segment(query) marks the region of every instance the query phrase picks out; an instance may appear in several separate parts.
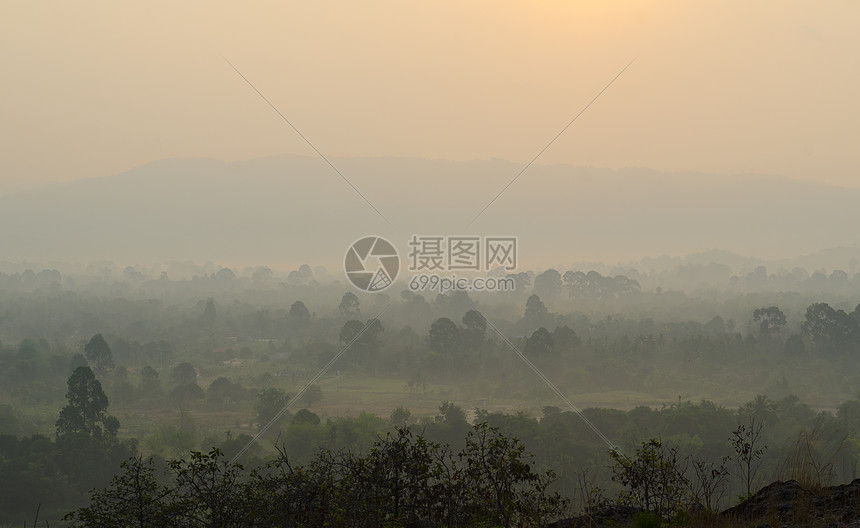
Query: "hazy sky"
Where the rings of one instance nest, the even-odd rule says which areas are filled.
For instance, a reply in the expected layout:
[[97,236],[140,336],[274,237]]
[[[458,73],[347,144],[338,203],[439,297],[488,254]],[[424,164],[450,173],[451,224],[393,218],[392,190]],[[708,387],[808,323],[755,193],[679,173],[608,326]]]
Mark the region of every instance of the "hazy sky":
[[228,58],[322,151],[333,156],[411,156],[457,160],[500,158],[525,163],[633,57],[638,60],[539,161],[614,168],[634,166],[668,170],[772,174],[860,187],[860,99],[860,2],[738,1],[533,1],[523,2],[103,2],[5,2],[0,9],[0,115],[2,139],[0,195],[54,181],[111,175],[156,159],[196,156],[232,160],[287,153],[310,154],[309,148],[240,80],[223,59]]

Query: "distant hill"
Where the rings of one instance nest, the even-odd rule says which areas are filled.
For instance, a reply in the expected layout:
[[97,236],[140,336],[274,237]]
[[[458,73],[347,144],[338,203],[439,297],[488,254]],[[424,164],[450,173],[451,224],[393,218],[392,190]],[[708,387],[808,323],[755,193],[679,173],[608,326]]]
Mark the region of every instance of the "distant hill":
[[[726,176],[691,173],[668,174],[646,169],[611,170],[566,166],[532,166],[469,228],[468,222],[522,167],[502,160],[456,162],[403,158],[332,158],[336,166],[394,225],[389,227],[337,174],[316,157],[283,156],[228,163],[205,159],[176,159],[159,161],[110,177],[82,180],[0,197],[0,261],[80,261],[110,260],[120,265],[178,260],[213,261],[227,264],[293,265],[304,262],[338,266],[349,243],[366,234],[387,236],[404,252],[410,234],[512,234],[520,237],[520,262],[529,268],[564,267],[583,261],[637,261],[646,256],[696,254],[703,260],[727,260],[739,267],[753,261],[737,255],[752,255],[769,261],[806,254],[809,267],[848,267],[848,260],[857,257],[860,240],[860,191],[763,176]],[[816,252],[831,247],[844,248],[825,254]]]

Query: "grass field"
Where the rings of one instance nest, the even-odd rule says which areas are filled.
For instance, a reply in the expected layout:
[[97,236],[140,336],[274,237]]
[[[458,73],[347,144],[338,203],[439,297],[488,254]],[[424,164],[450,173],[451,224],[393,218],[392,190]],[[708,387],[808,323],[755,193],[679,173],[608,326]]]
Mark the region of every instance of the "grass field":
[[[318,381],[323,395],[322,400],[310,405],[297,401],[289,411],[294,412],[307,407],[325,420],[340,417],[354,417],[364,412],[388,419],[393,408],[406,407],[416,420],[436,415],[442,401],[450,401],[461,406],[472,420],[477,409],[507,413],[524,412],[538,418],[545,406],[565,407],[564,403],[548,388],[535,378],[534,387],[525,394],[512,394],[508,396],[490,396],[481,391],[488,386],[481,382],[456,384],[432,383],[410,391],[407,380],[402,378],[364,376],[349,374],[333,374]],[[166,427],[193,431],[193,436],[199,441],[207,437],[225,437],[228,431],[233,435],[255,433],[253,401],[229,404],[225,409],[213,409],[204,402],[195,403],[185,410],[175,406],[152,407],[112,405],[108,411],[118,417],[122,425],[121,436],[147,439]],[[675,403],[679,400],[696,402],[709,397],[660,392],[651,394],[639,391],[612,390],[584,392],[566,391],[567,398],[579,409],[594,407],[628,410],[641,405],[657,408]],[[60,404],[19,407],[26,420],[34,423],[43,434],[52,435]],[[730,408],[739,406],[753,398],[754,394],[732,392],[711,401]],[[287,392],[295,393],[302,388],[304,381],[293,384],[285,378],[275,378],[282,383],[275,383]],[[214,377],[223,373],[218,372],[198,380],[200,387],[207,387]],[[148,450],[145,441],[140,444],[143,451]]]

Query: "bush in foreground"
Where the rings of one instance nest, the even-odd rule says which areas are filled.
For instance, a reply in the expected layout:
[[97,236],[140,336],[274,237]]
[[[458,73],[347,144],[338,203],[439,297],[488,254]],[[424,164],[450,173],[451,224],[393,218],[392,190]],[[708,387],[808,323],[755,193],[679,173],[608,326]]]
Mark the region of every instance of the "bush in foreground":
[[469,431],[464,450],[454,454],[449,446],[430,442],[405,427],[377,441],[366,455],[320,451],[307,466],[293,466],[284,452],[266,466],[248,472],[239,464],[226,462],[217,448],[208,453],[193,452],[188,460],[168,461],[168,478],[164,481],[152,459],[132,458],[123,463],[124,473],[116,476],[108,487],[92,492],[91,504],[66,515],[78,527],[229,527],[284,526],[369,527],[414,525],[418,523],[451,526],[544,526],[562,514],[567,503],[557,494],[546,491],[555,474],[532,471],[531,458],[517,439],[506,436],[483,423]]

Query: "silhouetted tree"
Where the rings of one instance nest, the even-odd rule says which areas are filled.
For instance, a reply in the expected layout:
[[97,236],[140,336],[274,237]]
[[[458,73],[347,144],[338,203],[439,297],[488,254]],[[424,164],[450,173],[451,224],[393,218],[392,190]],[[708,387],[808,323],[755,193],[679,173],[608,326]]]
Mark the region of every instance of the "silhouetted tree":
[[170,397],[174,402],[182,407],[184,407],[195,401],[201,400],[205,397],[205,393],[201,387],[193,382],[178,385],[170,391]]
[[525,308],[524,317],[529,320],[536,321],[540,320],[548,314],[548,310],[538,295],[533,294],[527,299]]
[[780,331],[786,324],[786,318],[783,312],[776,306],[756,309],[753,314],[753,321],[760,322],[760,335],[766,338]]
[[763,455],[769,446],[763,444],[762,433],[763,423],[751,417],[746,423],[740,423],[732,433],[729,439],[735,452],[732,459],[740,474],[742,481],[745,486],[746,498],[752,495],[752,484],[758,471],[763,463]]
[[432,323],[429,331],[428,344],[433,351],[442,355],[449,355],[459,351],[459,329],[454,322],[447,318],[442,317]]
[[169,491],[158,484],[154,460],[137,457],[124,461],[121,466],[122,473],[115,475],[107,488],[92,491],[90,504],[66,515],[64,520],[72,522],[72,526],[113,528],[137,527],[146,528],[172,525],[176,520],[168,505]]
[[745,415],[759,424],[768,425],[778,422],[778,416],[776,413],[776,404],[766,396],[760,394],[755,396],[754,400],[747,403],[742,407],[741,412]]
[[558,297],[562,287],[562,278],[560,273],[554,269],[549,269],[535,277],[533,290],[535,294],[548,299],[554,299]]
[[381,322],[376,318],[365,323],[355,320],[347,321],[342,328],[339,335],[339,339],[342,344],[346,345],[352,342],[352,345],[348,352],[346,362],[354,364],[362,364],[368,368],[372,367],[372,361],[376,353],[380,347],[379,337],[384,331]]
[[109,369],[114,367],[113,355],[109,346],[101,334],[95,334],[85,346],[85,355],[87,359],[94,367],[97,372],[104,372]]
[[321,421],[319,416],[312,412],[307,409],[301,409],[294,415],[292,419],[291,424],[296,425],[306,424],[315,425],[319,425]]
[[391,411],[389,422],[396,427],[405,427],[409,425],[412,416],[410,411],[403,407],[399,407]]
[[107,415],[108,399],[102,389],[101,384],[95,377],[91,369],[87,367],[78,367],[68,380],[68,391],[66,395],[68,403],[60,412],[56,427],[58,437],[76,433],[83,433],[94,438],[101,438],[104,432],[113,438],[116,434],[119,426],[117,419]]
[[210,298],[206,302],[202,316],[202,320],[204,324],[208,325],[212,325],[215,323],[217,314],[214,299]]
[[360,315],[360,305],[358,297],[352,292],[346,292],[343,296],[339,305],[338,309],[342,317],[356,317]]
[[229,268],[223,268],[217,271],[214,276],[216,280],[221,281],[229,281],[235,279],[235,273]]
[[550,354],[554,345],[552,336],[546,328],[540,327],[532,333],[532,335],[526,340],[524,352],[528,355],[534,357],[542,357]]
[[140,390],[141,394],[144,399],[153,400],[160,398],[163,392],[163,386],[158,373],[155,369],[148,365],[141,370],[141,381]]
[[561,326],[557,326],[552,334],[552,340],[556,349],[562,352],[570,352],[572,349],[581,345],[581,340],[574,330],[566,325]]
[[289,316],[291,320],[297,323],[306,323],[311,320],[311,313],[302,301],[295,301],[290,307],[290,312]]
[[801,328],[802,332],[813,340],[819,347],[833,351],[841,350],[847,345],[858,340],[860,333],[858,329],[858,321],[843,311],[834,309],[825,303],[814,303],[808,307]]
[[641,444],[633,457],[624,456],[618,449],[611,450],[610,454],[615,463],[613,467],[613,479],[627,488],[621,496],[625,501],[657,516],[660,521],[671,518],[683,505],[689,483],[679,462],[677,448],[666,446],[659,440],[653,438]]
[[181,362],[174,367],[171,373],[171,377],[174,383],[178,385],[186,385],[195,383],[197,376],[194,366],[187,362]]
[[275,388],[267,388],[260,392],[254,405],[254,409],[256,413],[256,421],[259,426],[262,427],[269,423],[286,405],[290,399],[289,395],[281,389]]
[[208,403],[217,407],[221,407],[230,402],[236,402],[244,399],[245,389],[237,383],[235,383],[224,377],[218,377],[209,386],[206,391],[206,398]]
[[462,319],[463,329],[463,337],[464,345],[470,350],[478,350],[483,343],[486,333],[487,323],[483,315],[477,310],[471,309],[465,313]]

